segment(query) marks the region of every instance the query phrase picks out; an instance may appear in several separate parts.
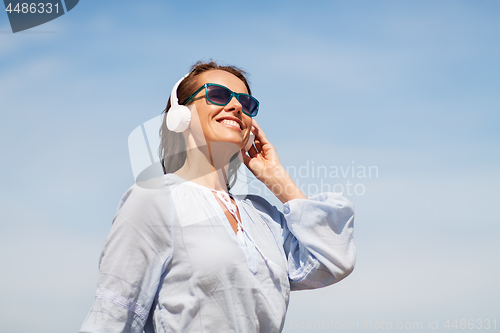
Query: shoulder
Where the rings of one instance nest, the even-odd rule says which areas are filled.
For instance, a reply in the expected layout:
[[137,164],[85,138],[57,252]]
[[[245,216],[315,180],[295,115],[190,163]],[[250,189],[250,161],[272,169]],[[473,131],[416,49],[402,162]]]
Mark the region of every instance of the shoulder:
[[262,197],[257,195],[249,195],[243,196],[237,196],[241,201],[245,208],[245,209],[249,209],[255,211],[266,221],[271,221],[277,222],[281,224],[283,217],[282,212],[275,206],[270,203]]
[[146,215],[159,210],[169,207],[169,203],[171,200],[171,194],[172,186],[167,177],[161,176],[147,181],[134,183],[125,193],[122,197],[118,205],[116,213],[117,216],[122,214],[131,215]]
[[277,208],[269,203],[268,201],[260,196],[256,195],[248,194],[250,195],[240,195],[234,196],[237,198],[245,205],[256,209],[260,211],[270,211],[277,210]]
[[236,195],[236,197],[242,201],[244,203],[251,206],[258,207],[267,208],[274,207],[265,199],[260,196],[251,194],[247,194],[249,195]]

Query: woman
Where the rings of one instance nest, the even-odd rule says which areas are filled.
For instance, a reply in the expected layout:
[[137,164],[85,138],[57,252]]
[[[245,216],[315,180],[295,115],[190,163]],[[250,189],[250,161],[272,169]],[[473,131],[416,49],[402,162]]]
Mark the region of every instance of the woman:
[[[231,66],[221,66],[212,62],[195,64],[189,74],[174,87],[161,130],[162,142],[160,149],[165,176],[131,187],[122,198],[100,260],[100,272],[95,302],[80,332],[171,332],[280,332],[283,328],[290,290],[318,288],[337,282],[347,276],[354,267],[355,251],[352,239],[354,212],[351,204],[339,194],[325,193],[308,199],[294,183],[281,164],[274,148],[253,118],[258,111],[258,101],[253,97],[243,71]],[[240,158],[256,177],[266,185],[284,205],[282,213],[258,196],[237,197],[228,193],[235,180]],[[177,114],[178,104],[188,106]],[[256,141],[248,143],[252,131]]]

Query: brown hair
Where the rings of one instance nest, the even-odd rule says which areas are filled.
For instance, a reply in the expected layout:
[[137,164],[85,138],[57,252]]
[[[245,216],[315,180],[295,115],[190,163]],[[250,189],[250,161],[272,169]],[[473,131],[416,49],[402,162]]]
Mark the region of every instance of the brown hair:
[[[167,105],[164,111],[165,115],[160,130],[160,136],[161,140],[158,152],[160,158],[164,173],[172,173],[178,170],[184,165],[186,158],[186,145],[182,133],[176,133],[169,130],[166,125],[166,115],[171,106],[169,97]],[[234,66],[222,66],[213,61],[205,62],[198,61],[192,66],[189,74],[180,84],[177,90],[177,95],[179,104],[183,103],[187,98],[199,88],[198,76],[203,73],[212,70],[224,70],[238,77],[245,85],[251,96],[251,90],[246,77],[246,72]],[[236,173],[241,163],[236,154],[231,159],[228,172],[227,186],[228,190],[236,183]]]

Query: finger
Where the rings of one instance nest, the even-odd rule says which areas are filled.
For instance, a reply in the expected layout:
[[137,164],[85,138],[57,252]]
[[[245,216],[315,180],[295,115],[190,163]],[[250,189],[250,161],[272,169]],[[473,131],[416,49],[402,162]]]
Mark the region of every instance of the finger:
[[249,156],[253,158],[258,152],[254,146],[253,144],[250,149],[248,151]]
[[254,142],[255,148],[256,148],[258,152],[262,151],[262,144],[260,140],[255,140]]
[[263,151],[262,150],[262,143],[259,138],[260,137],[259,133],[262,133],[262,131],[259,126],[255,120],[256,119],[252,119],[252,131],[254,134],[255,135],[254,144],[256,148],[257,152]]
[[252,119],[252,125],[256,127],[257,130],[256,133],[254,132],[256,139],[258,139],[261,143],[263,145],[270,142],[260,126],[258,124],[256,120],[254,119]]
[[258,124],[255,119],[252,118],[252,129],[251,127],[252,132],[256,135],[258,134],[259,130]]

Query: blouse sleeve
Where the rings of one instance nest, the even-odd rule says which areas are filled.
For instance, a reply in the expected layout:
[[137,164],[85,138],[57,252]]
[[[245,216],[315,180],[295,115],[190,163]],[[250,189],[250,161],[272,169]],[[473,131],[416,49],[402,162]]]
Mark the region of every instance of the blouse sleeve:
[[91,310],[81,328],[79,333],[106,333],[125,332],[142,333],[145,325],[161,279],[172,256],[173,252],[172,228],[171,224],[172,218],[160,208],[167,202],[166,193],[158,189],[146,189],[134,185],[123,197],[101,255],[99,266],[99,275],[95,299]]
[[[267,221],[272,220],[280,225],[281,229],[279,237],[282,242],[287,261],[291,290],[311,289],[323,287],[340,281],[351,273],[355,264],[356,253],[353,240],[354,209],[352,204],[340,194],[334,193],[322,193],[308,199],[295,199],[283,204],[283,214],[260,197],[260,203],[256,207]],[[263,200],[268,205],[262,204]],[[279,229],[271,227],[271,230]]]

